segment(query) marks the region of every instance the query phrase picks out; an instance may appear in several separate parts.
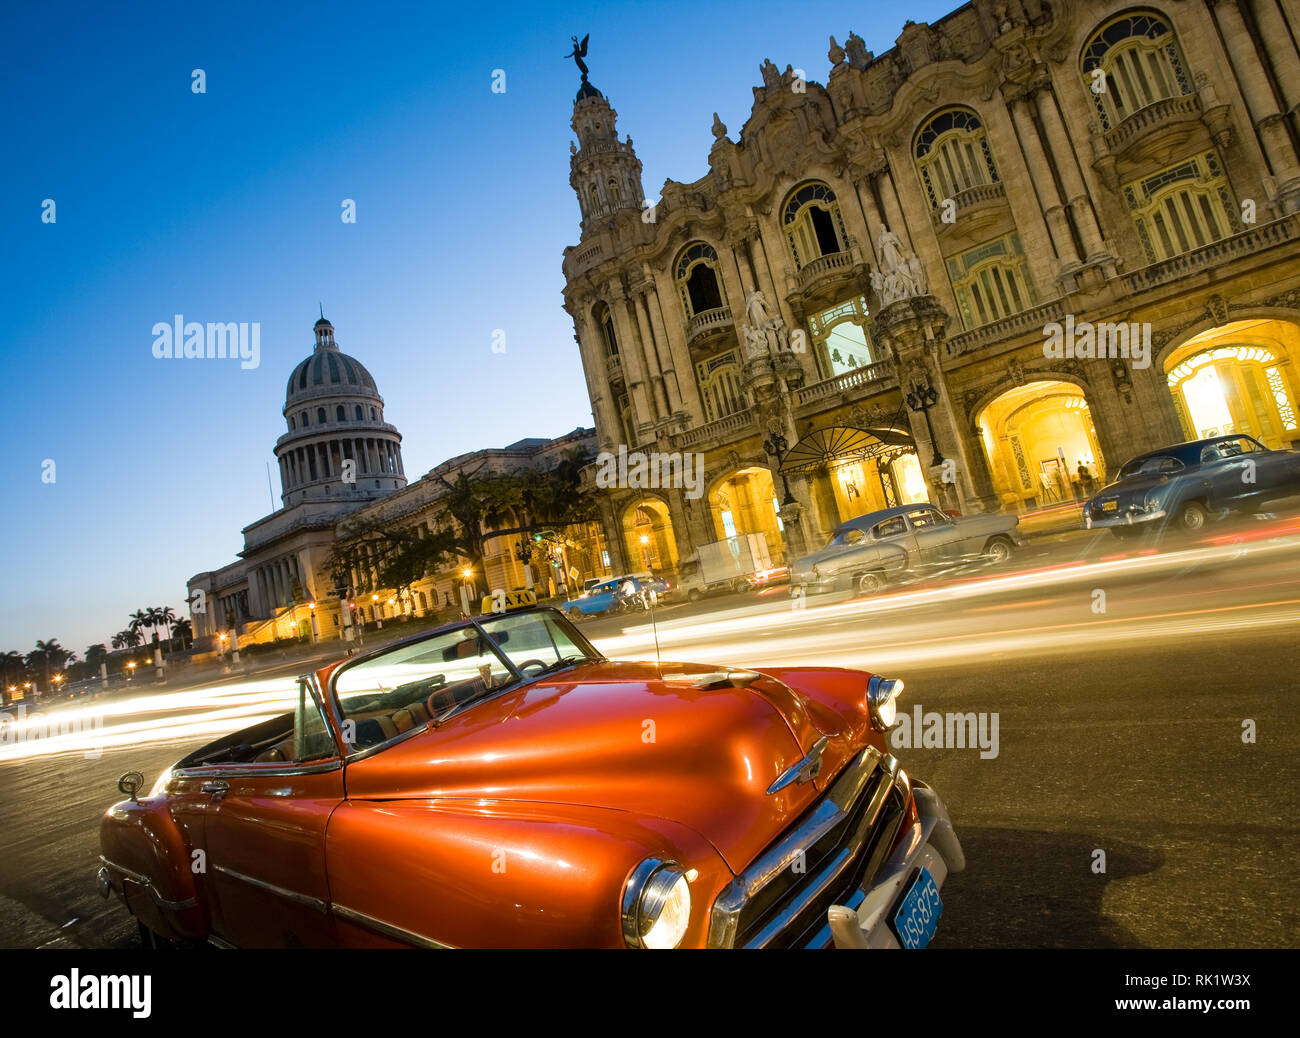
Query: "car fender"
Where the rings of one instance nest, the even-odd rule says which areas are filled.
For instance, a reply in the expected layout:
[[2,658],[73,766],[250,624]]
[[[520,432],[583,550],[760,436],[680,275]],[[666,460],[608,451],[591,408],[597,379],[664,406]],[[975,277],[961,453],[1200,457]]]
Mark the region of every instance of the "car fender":
[[638,864],[650,857],[672,860],[697,873],[691,884],[691,920],[682,947],[703,947],[707,938],[709,906],[733,877],[716,849],[694,830],[673,822],[612,809],[520,801],[433,799],[344,802],[333,814],[325,837],[332,906],[342,944],[361,947],[426,946],[552,947],[623,947],[620,907],[626,882]]
[[172,815],[166,795],[118,802],[107,810],[100,825],[101,867],[106,871],[110,890],[121,898],[133,915],[158,935],[174,940],[204,939],[209,931],[209,919],[201,885],[201,867],[192,854],[191,841]]

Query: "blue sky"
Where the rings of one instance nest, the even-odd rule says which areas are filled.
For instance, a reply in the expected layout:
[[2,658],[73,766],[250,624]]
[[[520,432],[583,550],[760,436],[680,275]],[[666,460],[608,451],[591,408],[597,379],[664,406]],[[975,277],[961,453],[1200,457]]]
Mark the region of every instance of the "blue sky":
[[[665,178],[692,181],[705,173],[715,109],[736,138],[750,108],[764,57],[825,82],[828,38],[856,30],[877,53],[890,48],[903,24],[899,6],[882,3],[461,4],[452,10],[429,4],[6,4],[0,14],[0,111],[5,112],[6,161],[0,164],[0,349],[9,391],[0,529],[5,587],[0,602],[0,652],[52,636],[79,653],[123,628],[134,608],[168,604],[182,613],[187,576],[235,560],[243,527],[271,510],[267,463],[278,508],[279,484],[273,458],[288,372],[309,353],[320,300],[342,346],[375,374],[412,480],[453,455],[526,437],[557,435],[592,422],[571,325],[561,306],[563,248],[578,239],[578,207],[568,183],[571,106],[579,75],[565,56],[571,35],[590,34],[591,81],[610,98],[643,163],[646,195],[655,198]],[[262,362],[252,371],[227,360],[166,362],[153,358],[151,327],[180,313],[188,320],[260,322]],[[906,8],[912,19],[934,21],[957,4],[916,2]],[[344,198],[356,200],[357,223],[339,220]],[[195,67],[206,72],[207,94],[190,91]],[[40,222],[45,198],[55,200],[57,223]],[[494,68],[506,73],[505,94],[490,91]],[[492,332],[506,331],[506,353],[491,352]],[[54,482],[42,482],[44,460],[55,461]]]

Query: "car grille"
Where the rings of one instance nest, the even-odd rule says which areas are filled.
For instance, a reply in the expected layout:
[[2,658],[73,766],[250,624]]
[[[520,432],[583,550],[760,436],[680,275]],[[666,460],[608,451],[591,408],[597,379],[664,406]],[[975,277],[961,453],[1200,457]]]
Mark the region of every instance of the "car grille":
[[868,886],[891,851],[906,814],[909,791],[908,779],[894,758],[869,747],[856,758],[807,814],[731,883],[716,900],[711,915],[709,941],[710,947],[781,948],[823,947],[831,941],[826,919],[827,909],[835,904],[856,904],[859,889]]

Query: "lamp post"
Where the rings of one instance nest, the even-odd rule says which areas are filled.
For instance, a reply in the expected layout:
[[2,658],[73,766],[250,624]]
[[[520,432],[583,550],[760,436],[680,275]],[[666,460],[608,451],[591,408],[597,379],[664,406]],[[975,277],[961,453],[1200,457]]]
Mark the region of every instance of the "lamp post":
[[376,623],[377,629],[382,629],[382,621],[379,616],[378,603],[378,596],[375,592],[372,596],[372,613]]
[[928,379],[923,383],[914,382],[910,393],[906,396],[906,403],[913,412],[918,412],[923,414],[928,435],[932,449],[932,457],[931,467],[936,467],[943,464],[944,460],[939,450],[932,426],[929,412],[931,408],[935,406],[938,400],[938,394]]
[[789,488],[787,476],[781,467],[790,448],[787,437],[778,432],[774,432],[763,443],[764,452],[777,459],[778,472],[781,476],[784,490],[784,498],[782,502],[782,508],[797,503]]
[[316,605],[316,601],[310,601],[308,605],[310,612],[310,618],[312,634],[312,641],[315,645],[318,640]]

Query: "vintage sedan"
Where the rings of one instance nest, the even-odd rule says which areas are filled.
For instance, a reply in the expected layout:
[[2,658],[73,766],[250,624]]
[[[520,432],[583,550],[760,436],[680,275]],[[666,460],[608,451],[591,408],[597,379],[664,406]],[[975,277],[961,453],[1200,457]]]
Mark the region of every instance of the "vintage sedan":
[[913,503],[868,513],[848,520],[835,529],[825,547],[797,560],[791,570],[791,595],[852,590],[863,594],[880,590],[893,577],[905,572],[949,565],[981,557],[1004,563],[1018,546],[1023,545],[1016,516],[994,513],[954,517],[927,503]]
[[294,710],[195,750],[158,778],[146,797],[139,772],[125,775],[118,787],[129,795],[102,818],[99,888],[124,902],[151,948],[208,943],[250,947],[922,947],[934,934],[946,876],[965,867],[962,849],[938,794],[904,772],[885,744],[903,684],[859,671],[826,667],[750,670],[686,664],[609,661],[556,609],[533,608],[464,620],[300,678]]
[[1083,523],[1087,529],[1109,529],[1119,538],[1134,537],[1149,529],[1166,528],[1193,534],[1201,530],[1209,519],[1233,511],[1251,512],[1274,500],[1300,494],[1300,451],[1269,449],[1248,435],[1232,434],[1173,445],[1135,457],[1120,468],[1116,480],[1094,495],[1083,508]]

